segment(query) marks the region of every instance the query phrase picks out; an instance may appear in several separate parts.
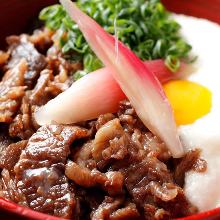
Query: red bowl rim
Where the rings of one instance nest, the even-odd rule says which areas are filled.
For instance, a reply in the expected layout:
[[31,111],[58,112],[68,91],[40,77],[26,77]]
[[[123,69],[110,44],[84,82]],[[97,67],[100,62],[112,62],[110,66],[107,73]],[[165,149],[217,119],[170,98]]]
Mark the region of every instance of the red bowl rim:
[[[62,220],[63,218],[52,216],[42,213],[32,210],[29,208],[21,206],[13,202],[0,198],[0,208],[6,211],[10,211],[10,213],[16,214],[22,217],[22,216],[33,220]],[[208,211],[202,212],[191,216],[175,219],[178,220],[190,220],[207,219],[208,217],[212,217],[216,216],[220,214],[220,207]]]
[[4,210],[4,211],[12,213],[20,216],[23,217],[34,220],[61,220],[62,218],[57,217],[46,214],[32,210],[31,209],[27,207],[21,206],[13,202],[6,200],[2,198],[0,198],[0,210]]

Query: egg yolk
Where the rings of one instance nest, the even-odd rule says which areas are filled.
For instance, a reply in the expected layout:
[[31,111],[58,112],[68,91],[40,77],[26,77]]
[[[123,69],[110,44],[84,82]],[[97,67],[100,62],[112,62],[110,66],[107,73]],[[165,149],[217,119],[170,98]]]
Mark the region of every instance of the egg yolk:
[[188,81],[186,80],[174,80],[164,84],[164,90],[167,96],[167,97],[170,102],[173,109],[175,118],[177,125],[181,125],[190,124],[210,112],[212,104],[212,93],[205,87],[197,83]]

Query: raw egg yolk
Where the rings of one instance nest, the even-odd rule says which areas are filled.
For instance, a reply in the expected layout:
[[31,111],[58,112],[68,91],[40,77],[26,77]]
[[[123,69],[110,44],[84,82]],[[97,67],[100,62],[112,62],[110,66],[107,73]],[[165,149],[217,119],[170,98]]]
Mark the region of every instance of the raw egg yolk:
[[212,94],[209,89],[197,83],[188,81],[186,80],[174,80],[164,84],[164,89],[168,99],[173,109],[175,118],[177,125],[181,125],[190,124],[210,112],[212,104]]

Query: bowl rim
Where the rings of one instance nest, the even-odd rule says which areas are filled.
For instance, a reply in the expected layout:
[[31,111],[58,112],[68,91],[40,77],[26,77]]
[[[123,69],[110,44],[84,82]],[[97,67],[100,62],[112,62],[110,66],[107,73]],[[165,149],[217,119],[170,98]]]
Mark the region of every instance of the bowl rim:
[[[29,219],[36,220],[62,220],[63,218],[58,217],[35,211],[27,207],[22,206],[13,202],[0,197],[0,207],[1,209],[17,215],[21,217],[25,217]],[[219,216],[218,218],[220,219],[220,207],[210,210],[206,211],[190,216],[179,218],[175,219],[178,220],[196,220],[207,219],[210,217],[215,217]]]
[[1,197],[0,198],[0,210],[4,210],[4,211],[12,213],[17,215],[21,217],[24,217],[29,219],[38,220],[62,220],[63,218],[52,216],[48,214],[43,213],[36,211],[33,210],[27,207],[23,206],[22,206],[11,201],[5,199]]

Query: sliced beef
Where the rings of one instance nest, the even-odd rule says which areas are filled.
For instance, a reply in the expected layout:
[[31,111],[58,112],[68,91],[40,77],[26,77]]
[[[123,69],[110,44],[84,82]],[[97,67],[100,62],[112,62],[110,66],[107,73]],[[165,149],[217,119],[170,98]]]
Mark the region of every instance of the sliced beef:
[[6,72],[1,82],[0,83],[0,95],[1,93],[0,102],[0,122],[10,123],[13,119],[13,117],[17,111],[20,105],[22,97],[24,96],[25,92],[24,75],[27,69],[27,65],[25,60],[21,59],[14,67]]
[[49,67],[53,71],[55,76],[54,81],[51,82],[50,88],[51,92],[55,95],[57,95],[56,91],[58,90],[58,93],[65,90],[74,82],[73,75],[77,70],[82,69],[82,65],[81,62],[75,61],[71,61],[71,56],[70,59],[69,59],[62,54],[59,47],[54,44],[48,51],[47,55],[48,69]]
[[10,170],[12,170],[17,162],[18,162],[18,160],[22,151],[26,146],[27,145],[27,141],[18,141],[20,142],[13,143],[6,147],[5,148],[1,153],[0,156],[0,168]]
[[27,141],[19,141],[15,143],[12,143],[12,141],[9,137],[6,132],[2,132],[2,134],[0,137],[0,166],[1,172],[0,187],[0,197],[3,197],[9,200],[11,200],[19,204],[27,206],[26,200],[23,194],[17,187],[15,179],[13,170],[15,165],[18,161],[22,150],[26,147]]
[[109,121],[98,130],[95,136],[94,143],[93,141],[92,155],[100,169],[107,165],[111,158],[112,159],[123,159],[127,153],[127,136],[122,127],[118,118]]
[[39,127],[34,118],[34,114],[37,109],[68,88],[74,81],[74,73],[82,68],[82,64],[75,59],[78,55],[73,52],[65,55],[61,52],[57,38],[60,33],[51,31],[45,28],[36,31],[31,35],[12,36],[8,38],[9,48],[7,52],[0,52],[0,71],[2,79],[0,83],[0,169],[1,173],[0,180],[0,196],[37,211],[65,218],[70,218],[76,220],[84,219],[103,220],[127,220],[131,219],[162,220],[186,216],[197,212],[197,209],[188,202],[183,191],[184,178],[185,172],[192,169],[201,172],[206,170],[207,164],[200,156],[200,150],[189,151],[182,159],[173,159],[163,142],[146,128],[127,99],[120,103],[118,112],[114,114],[110,113],[101,116],[96,120],[80,122],[76,125],[52,125]]
[[51,47],[53,42],[52,41],[53,31],[52,31],[47,28],[42,28],[44,29],[38,29],[34,31],[32,35],[28,36],[28,40],[32,43],[33,43],[37,50],[44,54],[46,54],[47,50]]
[[135,128],[131,137],[133,142],[140,147],[139,148],[140,150],[143,146],[143,150],[144,149],[146,154],[148,154],[148,156],[152,156],[157,158],[161,161],[165,161],[164,162],[168,161],[171,157],[171,156],[166,146],[158,137],[154,135],[150,132],[143,132],[140,130],[141,129]]
[[134,109],[131,105],[131,103],[127,100],[123,100],[125,101],[121,101],[119,105],[119,109],[117,113],[118,117],[120,120],[121,124],[126,132],[128,132],[131,134],[133,133],[135,128],[138,128],[140,131],[145,132],[149,131],[139,118],[136,113]]
[[137,209],[136,205],[133,203],[129,203],[124,207],[119,209],[113,212],[109,217],[110,220],[136,220],[141,219],[141,217],[139,211]]
[[102,173],[96,169],[90,170],[88,168],[79,166],[79,165],[73,162],[69,161],[69,162],[66,167],[65,173],[68,178],[72,180],[77,184],[83,187],[89,188],[92,187],[99,186],[103,189],[107,191],[109,195],[114,195],[123,194],[123,184],[124,180],[123,176],[120,172],[114,171],[109,171],[106,173]]
[[48,84],[52,77],[52,71],[46,69],[42,71],[38,80],[33,90],[31,90],[30,94],[29,101],[31,105],[35,105],[40,106],[46,104],[52,97],[47,91]]
[[29,140],[26,148],[23,150],[19,160],[14,169],[18,189],[23,193],[29,207],[35,210],[60,217],[69,218],[72,216],[72,211],[75,206],[74,194],[70,190],[68,180],[64,174],[65,165],[70,151],[70,146],[74,140],[84,138],[88,136],[88,131],[79,127],[56,125],[42,126]]
[[131,105],[129,101],[125,100],[121,102],[120,103],[119,108],[118,115],[120,122],[123,127],[124,131],[125,131],[130,134],[132,140],[139,149],[144,149],[144,152],[148,154],[148,156],[153,156],[157,158],[162,161],[167,162],[171,157],[171,156],[165,144],[156,136],[151,133],[143,124],[138,117],[134,109]]
[[123,172],[125,176],[125,184],[128,190],[133,197],[136,202],[140,205],[146,203],[149,196],[144,194],[145,189],[153,180],[153,182],[166,183],[171,183],[172,181],[172,177],[167,168],[165,164],[161,162],[157,159],[153,157],[146,157],[139,161],[140,162],[134,161],[129,165],[123,168],[120,168],[121,172]]
[[149,220],[168,220],[172,219],[169,212],[164,210],[165,209],[156,209],[158,208],[153,205],[147,204],[145,204],[144,207],[144,219]]
[[[58,73],[60,72],[60,68],[63,68],[67,73],[72,74],[76,72],[78,70],[82,69],[82,63],[76,59],[74,60],[75,59],[71,59],[78,54],[63,54],[61,51],[59,46],[56,45],[58,44],[55,44],[48,50],[47,55],[47,59],[49,67],[54,70]],[[55,39],[54,38],[57,36],[53,36],[53,39],[55,41],[57,40]]]
[[183,158],[179,159],[179,163],[175,166],[174,175],[174,176],[176,183],[183,187],[184,183],[185,176],[186,172],[190,170],[194,170],[198,172],[203,172],[206,170],[207,166],[206,162],[200,158],[200,153],[202,152],[198,149],[194,149],[196,150],[191,150],[188,152],[186,154]]
[[[9,133],[11,137],[18,137],[22,139],[28,139],[39,127],[39,126],[36,122],[34,116],[35,111],[41,106],[45,104],[51,99],[61,92],[62,92],[68,87],[64,88],[59,88],[52,85],[55,81],[56,80],[52,73],[52,70],[46,69],[41,72],[36,84],[34,88],[31,90],[26,91],[24,98],[23,96],[21,107],[18,113],[11,124],[10,125],[9,129]],[[54,92],[56,93],[54,96]]]
[[10,125],[9,129],[9,133],[11,137],[18,137],[22,139],[28,139],[39,127],[35,122],[33,115],[38,106],[40,106],[44,104],[51,99],[51,95],[47,92],[47,88],[49,81],[50,80],[52,76],[52,72],[49,70],[43,70],[41,73],[36,85],[35,86],[33,90],[30,90],[26,91],[25,95],[22,100],[22,104],[21,105],[20,110]]
[[27,36],[21,35],[20,37],[14,36],[9,37],[8,36],[7,41],[10,46],[9,50],[11,54],[11,57],[8,63],[7,67],[10,69],[19,63],[22,58],[25,58],[28,64],[28,68],[26,72],[24,77],[25,79],[25,85],[29,87],[27,88],[32,88],[36,81],[41,71],[46,67],[47,63],[44,56],[39,53],[35,48],[33,44],[27,40]]
[[[129,193],[132,197],[134,202],[140,207],[146,209],[146,207],[154,207],[153,210],[155,211],[149,213],[145,211],[145,219],[166,219],[168,215],[171,218],[181,216],[189,215],[195,213],[196,211],[193,206],[189,203],[185,196],[184,197],[183,189],[178,186],[175,182],[172,175],[171,171],[167,168],[166,164],[157,159],[156,157],[143,154],[142,156],[143,151],[134,154],[130,154],[130,157],[127,161],[127,165],[123,167],[120,167],[120,171],[122,172],[125,177],[125,185]],[[158,218],[158,211],[160,211],[160,215]]]
[[139,220],[143,219],[140,214],[135,204],[126,200],[123,196],[119,198],[120,197],[110,197],[106,196],[105,198],[97,208],[92,211],[91,215],[91,219],[94,220],[103,220],[107,219],[112,220]]
[[30,103],[27,95],[25,95],[22,100],[22,102],[19,113],[16,116],[13,120],[9,127],[9,133],[11,137],[18,137],[24,140],[29,138],[34,132],[34,129],[32,125],[32,111]]
[[0,188],[0,197],[2,197],[8,200],[14,201],[15,202],[19,204],[24,206],[28,206],[25,196],[18,188],[16,182],[16,181],[13,174],[10,173],[7,169],[3,169],[1,173]]
[[110,215],[120,207],[120,205],[122,205],[124,200],[123,198],[119,198],[115,199],[110,197],[105,197],[104,201],[102,202],[96,210],[91,213],[91,219],[94,220],[102,220],[109,219]]
[[[127,119],[120,122],[117,118],[112,120],[101,126],[97,132],[93,143],[92,154],[95,161],[99,165],[101,160],[103,165],[110,164],[110,169],[113,171],[118,171],[122,173],[125,179],[124,184],[129,194],[141,210],[145,210],[145,219],[165,219],[168,217],[179,216],[191,214],[190,211],[195,211],[191,206],[185,197],[182,189],[177,185],[176,185],[171,172],[167,167],[165,163],[171,158],[167,151],[166,147],[159,139],[154,136],[146,129],[141,129],[142,125],[139,124],[133,111],[130,109],[123,111],[130,114],[131,118],[127,122]],[[106,166],[99,166],[97,167],[102,170]],[[122,113],[120,118],[126,119],[125,118]],[[185,209],[180,209],[181,205]],[[149,210],[152,210],[147,214]]]
[[108,114],[101,115],[99,116],[96,122],[96,129],[98,130],[104,125],[108,122],[114,119],[116,117],[111,113],[106,113]]
[[47,88],[47,92],[51,93],[54,97],[58,95],[60,93],[64,91],[69,88],[73,81],[69,78],[67,71],[62,67],[59,72],[54,78],[53,80],[49,81],[48,87]]
[[74,151],[72,153],[73,156],[72,157],[73,161],[77,163],[79,166],[84,167],[85,167],[91,170],[97,168],[97,165],[95,161],[92,156],[93,141],[89,141],[85,143],[80,147]]
[[[145,212],[145,219],[166,219],[168,214],[170,216],[168,217],[179,216],[186,213],[181,212],[189,209],[180,209],[181,205],[186,208],[190,207],[190,205],[183,194],[183,190],[174,183],[172,176],[166,165],[154,157],[143,156],[142,160],[139,156],[132,159],[132,156],[125,166],[119,170],[124,174],[125,178],[125,185],[129,193],[132,197],[134,202],[141,208],[146,209],[146,207],[151,207],[151,212]],[[157,217],[158,210],[163,210],[164,216]],[[164,203],[166,205],[164,208]],[[175,203],[172,202],[175,200]]]

